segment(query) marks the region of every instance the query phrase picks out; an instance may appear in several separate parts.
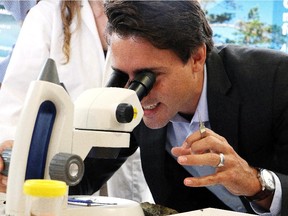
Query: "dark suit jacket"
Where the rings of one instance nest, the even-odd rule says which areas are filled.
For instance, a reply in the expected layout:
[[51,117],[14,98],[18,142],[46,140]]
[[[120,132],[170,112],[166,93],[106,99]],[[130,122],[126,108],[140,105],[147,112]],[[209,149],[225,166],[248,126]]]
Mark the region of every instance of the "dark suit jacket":
[[[288,159],[288,58],[286,54],[269,50],[247,48],[235,46],[222,46],[214,49],[207,59],[207,93],[209,118],[212,130],[226,138],[235,151],[252,166],[270,169],[278,175],[282,185],[282,215],[288,215]],[[93,153],[85,160],[86,166],[85,175],[80,185],[70,189],[70,194],[81,193],[86,193],[90,194],[98,189],[113,173],[125,161],[126,157],[131,155],[140,145],[143,170],[146,179],[156,203],[173,208],[181,212],[210,207],[225,209],[230,209],[205,188],[188,188],[183,185],[183,179],[189,175],[165,150],[166,128],[155,130],[148,129],[144,124],[140,124],[133,132],[130,148],[121,150],[118,158],[113,160],[97,159],[93,158]],[[246,200],[241,198],[250,213],[249,204]]]

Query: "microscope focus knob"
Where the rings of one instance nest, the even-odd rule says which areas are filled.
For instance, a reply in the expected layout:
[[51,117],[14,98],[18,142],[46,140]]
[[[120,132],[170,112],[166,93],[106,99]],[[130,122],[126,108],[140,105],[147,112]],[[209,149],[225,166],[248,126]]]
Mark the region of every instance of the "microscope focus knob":
[[130,104],[125,103],[121,103],[117,106],[116,111],[116,118],[119,123],[127,123],[131,122],[137,113],[134,109],[132,105]]
[[54,180],[58,180],[66,182],[66,184],[70,186],[74,186],[78,184],[81,180],[84,174],[84,164],[82,158],[77,155],[75,155],[67,153],[57,153],[52,159],[49,166],[49,172],[50,178]]
[[7,176],[8,176],[8,172],[11,158],[12,149],[11,148],[7,148],[9,149],[5,149],[2,153],[1,156],[4,163],[4,168],[1,172],[2,175]]

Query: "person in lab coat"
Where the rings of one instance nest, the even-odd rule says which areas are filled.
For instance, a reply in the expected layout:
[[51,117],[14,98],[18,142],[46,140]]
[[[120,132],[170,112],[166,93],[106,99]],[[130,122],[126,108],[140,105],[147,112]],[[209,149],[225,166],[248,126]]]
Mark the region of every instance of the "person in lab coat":
[[[1,115],[0,120],[0,152],[4,149],[11,146],[18,120],[30,82],[37,79],[42,68],[48,57],[51,58],[56,62],[59,78],[64,85],[73,101],[86,89],[102,86],[106,64],[107,45],[104,34],[107,18],[103,12],[103,1],[90,1],[86,0],[78,1],[68,1],[40,0],[37,5],[30,10],[24,22],[12,55],[2,86],[0,93],[0,111]],[[111,196],[122,196],[122,198],[134,198],[138,201],[145,201],[150,198],[150,193],[142,173],[140,160],[137,160],[135,167],[135,162],[131,156],[131,164],[134,161],[133,171],[139,176],[137,184],[140,189],[126,188],[125,194],[117,194],[116,192],[121,190],[121,185],[109,184],[109,191]],[[119,169],[118,176],[113,178],[122,178],[123,185],[131,185],[129,181],[129,173]],[[1,175],[3,185],[1,186],[4,191],[7,178]],[[137,159],[139,154],[139,152],[133,156]],[[4,165],[0,163],[0,169]],[[135,195],[131,195],[132,191]],[[128,176],[128,181],[125,175]]]

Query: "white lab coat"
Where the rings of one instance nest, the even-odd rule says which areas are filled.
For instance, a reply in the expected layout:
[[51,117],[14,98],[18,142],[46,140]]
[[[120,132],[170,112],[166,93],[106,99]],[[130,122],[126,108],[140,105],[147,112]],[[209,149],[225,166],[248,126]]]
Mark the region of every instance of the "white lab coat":
[[83,7],[81,10],[82,20],[78,30],[76,30],[76,20],[75,18],[72,27],[71,49],[70,60],[68,64],[61,64],[66,60],[62,51],[63,35],[61,16],[59,8],[59,1],[51,0],[42,0],[34,7],[29,12],[23,24],[4,78],[0,93],[0,111],[1,115],[0,122],[0,142],[9,139],[14,138],[15,127],[24,101],[27,90],[31,81],[36,80],[45,62],[49,57],[55,60],[59,75],[60,81],[63,82],[73,100],[82,92],[86,89],[101,86],[102,82],[102,75],[105,65],[105,58],[102,47],[94,21],[93,13],[87,0],[83,1]]
[[[63,30],[60,11],[60,0],[41,0],[37,5],[30,10],[24,22],[17,41],[0,90],[0,143],[5,140],[10,139],[14,139],[14,135],[18,120],[30,82],[37,79],[42,68],[48,57],[55,60],[57,66],[60,82],[64,83],[67,90],[72,99],[75,100],[84,90],[95,87],[100,87],[104,79],[106,82],[109,66],[105,64],[105,58],[91,8],[88,0],[82,0],[81,17],[81,24],[77,26],[77,18],[74,19],[71,27],[72,35],[70,46],[71,47],[70,60],[67,64],[63,64],[66,59],[62,51],[63,39]],[[124,164],[124,168],[119,170],[114,178],[118,180],[122,178],[121,182],[127,183],[124,187],[116,182],[109,184],[109,190],[112,195],[123,198],[133,198],[138,201],[147,201],[147,193],[150,198],[151,196],[142,173],[141,164],[139,157],[139,151]],[[129,176],[132,172],[134,176],[139,176],[136,183],[130,184]],[[105,80],[103,75],[104,70],[106,74]],[[129,166],[132,162],[134,167]],[[141,187],[141,191],[137,190]]]

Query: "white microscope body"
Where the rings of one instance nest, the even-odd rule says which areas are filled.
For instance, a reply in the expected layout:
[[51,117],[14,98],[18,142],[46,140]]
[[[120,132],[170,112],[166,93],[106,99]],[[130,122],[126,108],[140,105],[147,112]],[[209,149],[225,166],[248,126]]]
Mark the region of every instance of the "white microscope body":
[[[92,147],[99,147],[115,149],[129,147],[130,137],[130,133],[141,121],[143,113],[139,98],[136,93],[137,89],[111,88],[96,88],[87,90],[73,103],[65,89],[60,85],[54,60],[48,59],[39,80],[32,82],[29,88],[26,99],[17,128],[11,156],[7,189],[5,215],[24,215],[25,199],[23,192],[23,185],[26,179],[51,179],[63,180],[69,185],[77,185],[82,178],[84,171],[83,161]],[[89,212],[98,215],[108,215],[113,207],[104,209],[87,207],[78,211],[73,207],[70,211],[67,207],[67,215],[78,215]],[[142,211],[138,205],[133,205],[134,215],[143,215]]]

